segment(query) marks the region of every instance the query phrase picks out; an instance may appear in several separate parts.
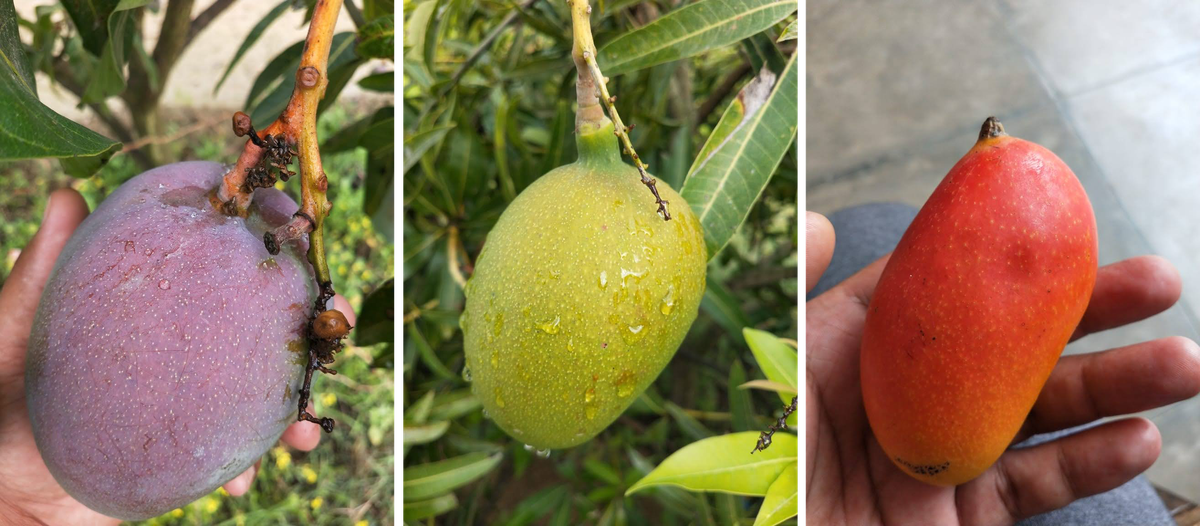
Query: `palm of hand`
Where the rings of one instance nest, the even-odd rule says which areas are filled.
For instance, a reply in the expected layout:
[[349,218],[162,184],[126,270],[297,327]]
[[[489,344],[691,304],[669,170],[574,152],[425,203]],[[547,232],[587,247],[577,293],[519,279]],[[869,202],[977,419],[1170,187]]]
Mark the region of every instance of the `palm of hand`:
[[[807,524],[897,524],[946,525],[1005,524],[1064,506],[1077,499],[1116,488],[1148,468],[1158,456],[1162,441],[1154,425],[1141,417],[1114,421],[1037,446],[1010,450],[983,475],[961,486],[946,489],[918,482],[895,467],[875,440],[863,406],[859,376],[859,352],[867,305],[887,258],[886,256],[806,305],[806,368]],[[1179,337],[1161,339],[1099,353],[1062,357],[1014,443],[1034,434],[1066,429],[1105,417],[1147,410],[1194,396],[1200,389],[1200,351],[1192,341]],[[1074,338],[1146,318],[1171,306],[1181,294],[1178,273],[1162,258],[1142,256],[1105,267],[1098,272],[1096,290]],[[809,258],[821,258],[822,250],[814,250],[813,229],[809,229]],[[833,245],[829,238],[828,248],[816,276],[824,269]],[[816,281],[809,261],[809,289]]]

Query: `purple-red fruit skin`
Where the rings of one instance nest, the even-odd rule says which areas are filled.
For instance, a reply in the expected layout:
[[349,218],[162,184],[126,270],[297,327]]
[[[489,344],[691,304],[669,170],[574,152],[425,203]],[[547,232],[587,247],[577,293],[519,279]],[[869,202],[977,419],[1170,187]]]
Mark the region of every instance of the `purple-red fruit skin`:
[[287,426],[296,420],[298,394],[308,347],[304,332],[315,289],[312,271],[305,257],[306,243],[292,243],[272,257],[262,244],[264,230],[285,223],[298,207],[287,195],[273,189],[258,189],[247,219],[218,214],[207,197],[226,170],[216,163],[189,162],[163,166],[135,177],[118,188],[81,224],[61,253],[41,298],[29,343],[25,387],[30,418],[37,445],[49,470],[71,496],[100,513],[127,520],[151,518],[199,499],[248,468],[277,441]]

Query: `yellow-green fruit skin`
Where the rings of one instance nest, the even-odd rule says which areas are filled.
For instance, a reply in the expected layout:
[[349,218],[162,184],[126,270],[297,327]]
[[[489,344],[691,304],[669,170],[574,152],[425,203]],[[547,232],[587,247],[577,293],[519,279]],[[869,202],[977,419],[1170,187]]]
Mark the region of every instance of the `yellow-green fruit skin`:
[[696,317],[705,286],[706,250],[699,222],[684,200],[661,180],[656,185],[663,199],[670,201],[671,221],[664,221],[636,169],[621,162],[611,125],[579,138],[580,161],[550,171],[529,186],[507,208],[489,234],[466,288],[465,310],[460,323],[464,332],[467,375],[488,416],[512,437],[540,450],[573,447],[594,437],[616,419],[659,374],[677,350]]

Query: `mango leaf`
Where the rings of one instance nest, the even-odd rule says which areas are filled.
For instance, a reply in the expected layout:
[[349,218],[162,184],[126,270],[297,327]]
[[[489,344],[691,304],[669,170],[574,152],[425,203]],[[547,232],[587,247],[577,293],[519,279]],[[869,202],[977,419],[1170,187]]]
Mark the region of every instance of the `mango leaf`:
[[706,290],[701,302],[701,310],[715,321],[730,334],[736,335],[744,328],[752,325],[741,310],[738,300],[719,282],[709,276],[707,279]]
[[412,322],[408,324],[408,334],[410,339],[414,344],[422,360],[430,370],[443,379],[451,380],[456,378],[456,375],[449,370],[440,360],[424,336],[417,327],[417,322]]
[[664,403],[664,407],[669,414],[674,418],[681,429],[683,434],[694,440],[701,440],[713,436],[713,433],[697,420],[693,417],[687,414],[682,408],[675,404],[669,401]]
[[355,50],[354,40],[348,39],[341,43],[334,41],[335,45],[331,47],[328,65],[328,83],[324,94],[318,105],[318,117],[337,101],[339,94],[349,82],[360,65],[364,64],[367,59],[359,56]]
[[786,393],[794,396],[799,393],[796,387],[768,380],[753,380],[748,382],[742,383],[737,386],[739,390],[756,389],[771,391],[779,393]]
[[425,47],[427,34],[431,26],[436,24],[434,15],[438,4],[438,0],[428,0],[417,4],[413,8],[406,24],[404,36],[404,46],[410,49],[405,56],[405,65],[407,70],[410,63],[413,68],[419,69],[426,77],[430,76],[434,65],[427,62]]
[[765,30],[797,10],[797,4],[792,0],[700,0],[670,13],[640,28],[624,34],[604,46],[598,52],[598,63],[606,75],[614,75],[684,58],[733,43]]
[[354,329],[354,341],[356,345],[365,346],[381,343],[394,343],[394,279],[389,279],[373,291],[364,299]]
[[380,212],[384,212],[386,222],[390,231],[392,209],[385,209],[384,205],[393,193],[394,171],[394,107],[389,106],[376,111],[371,124],[364,132],[358,144],[368,151],[367,170],[365,179],[364,212],[373,217],[373,223],[380,223],[376,218]]
[[292,4],[292,0],[284,0],[269,12],[253,27],[235,53],[233,58],[226,68],[220,79],[213,89],[213,95],[217,92],[228,77],[230,73],[245,54],[258,40],[269,26],[279,18]]
[[[798,360],[797,351],[770,333],[749,328],[744,328],[743,334],[760,368],[770,381],[790,386],[793,390],[798,390]],[[790,405],[792,399],[798,396],[793,393],[777,392],[780,399],[785,406]],[[795,426],[798,420],[798,414],[794,412],[787,420],[788,426]]]
[[477,411],[481,408],[481,401],[468,389],[461,389],[437,395],[430,413],[430,417],[436,420],[455,420],[464,415]]
[[[734,118],[738,124],[724,136],[711,135],[707,142],[716,141],[717,146],[701,148],[709,153],[693,166],[680,193],[693,209],[702,225],[710,260],[720,252],[745,219],[785,154],[795,141],[798,86],[795,56],[792,56],[777,83],[772,72],[765,69],[741,91],[721,119]],[[719,122],[715,129],[728,129],[728,125]]]
[[319,149],[322,155],[332,155],[357,148],[365,132],[371,125],[375,118],[374,113],[361,119],[343,128],[327,138],[322,142]]
[[[119,3],[119,0],[62,0],[61,2],[81,38],[84,48],[96,57],[102,56],[108,37],[108,30],[107,21]],[[4,17],[8,20],[15,20],[15,14],[12,18]]]
[[0,160],[13,160],[39,158],[59,158],[67,174],[77,177],[88,177],[97,170],[121,148],[121,144],[106,138],[58,114],[39,101],[33,71],[19,38],[17,17],[12,0],[0,0],[0,92],[0,100],[5,101],[0,107]]
[[410,407],[406,411],[405,417],[410,421],[417,424],[424,424],[428,419],[432,409],[436,394],[434,391],[428,391],[415,403]]
[[404,469],[403,494],[405,502],[419,501],[452,491],[479,478],[497,466],[502,458],[501,454],[471,453],[440,461],[420,465]]
[[395,13],[393,0],[365,0],[363,3],[363,12],[365,19],[369,21],[381,16]]
[[403,173],[407,173],[409,169],[416,165],[424,154],[443,139],[448,131],[456,127],[454,123],[444,125],[419,132],[407,134],[404,141],[404,162]]
[[358,56],[366,58],[385,58],[389,60],[394,60],[394,22],[393,15],[384,15],[368,23],[358,29],[358,43],[356,49]]
[[[750,431],[758,428],[754,421],[754,410],[753,401],[749,392],[740,388],[736,389],[730,388],[727,393],[732,420],[732,426],[735,431]],[[745,369],[740,359],[735,359],[730,369],[728,381],[729,387],[744,385],[746,376]]]
[[798,20],[793,20],[785,29],[783,33],[777,40],[777,42],[782,42],[790,40],[796,40],[798,37]]
[[765,31],[744,39],[741,43],[749,58],[753,71],[760,71],[765,67],[769,68],[771,72],[777,75],[786,67],[786,59],[777,46],[775,41]]
[[443,435],[449,429],[450,421],[438,421],[431,424],[421,425],[415,425],[405,424],[403,430],[403,444],[407,446],[423,444],[435,441]]
[[538,519],[559,508],[564,499],[569,501],[569,487],[558,485],[540,491],[526,498],[516,505],[510,517],[503,522],[503,526],[527,526],[533,524]]
[[403,508],[403,518],[409,521],[417,521],[437,516],[452,510],[458,506],[458,501],[456,496],[452,492],[435,498],[412,502],[405,502]]
[[385,93],[390,93],[394,92],[394,71],[388,71],[367,76],[361,79],[358,83],[362,88],[367,90]]
[[764,496],[773,482],[791,465],[797,464],[798,442],[795,435],[784,433],[775,433],[773,446],[763,451],[750,454],[761,433],[753,431],[748,431],[709,438],[692,443],[670,455],[656,468],[626,491],[627,496],[645,488],[660,485],[671,485],[694,491],[713,491],[743,495]]
[[96,68],[94,69],[81,98],[83,104],[98,103],[109,97],[122,93],[126,87],[124,68],[128,60],[126,52],[134,44],[133,39],[136,29],[134,25],[135,9],[148,4],[150,0],[121,0],[107,19],[108,38]]
[[753,526],[774,526],[798,514],[798,462],[792,464],[782,472],[768,490]]
[[[304,42],[301,41],[288,48],[274,58],[255,80],[245,105],[249,110],[254,125],[259,128],[264,127],[274,121],[284,110],[294,90],[296,73],[300,65]],[[318,113],[322,112],[326,107],[336,99],[337,95],[348,81],[360,59],[354,54],[355,33],[351,32],[342,32],[333,36],[327,67],[328,83],[325,95],[318,107]]]

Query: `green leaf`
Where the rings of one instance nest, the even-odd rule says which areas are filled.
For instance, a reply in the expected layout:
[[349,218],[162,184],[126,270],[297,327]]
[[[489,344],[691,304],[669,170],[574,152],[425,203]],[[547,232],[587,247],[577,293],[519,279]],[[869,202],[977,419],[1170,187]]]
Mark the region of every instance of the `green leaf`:
[[[702,147],[710,153],[693,167],[680,193],[688,202],[701,222],[710,259],[717,255],[744,221],[785,154],[795,141],[798,85],[794,55],[777,83],[773,74],[765,70],[744,88],[721,120],[733,115],[738,124],[723,137],[711,137],[707,142],[717,141],[715,148]],[[739,104],[744,106],[739,110],[733,107]],[[717,128],[728,127],[719,122]]]
[[394,60],[394,20],[392,15],[384,15],[359,28],[358,33],[358,43],[356,49],[358,56],[366,58],[377,58]]
[[126,52],[133,44],[135,16],[135,9],[148,4],[150,0],[121,0],[107,20],[108,33],[109,37],[105,45],[99,61],[86,86],[80,101],[85,104],[98,103],[109,97],[122,93],[126,87],[124,69],[128,59]]
[[354,343],[360,346],[374,345],[380,343],[394,343],[394,279],[389,279],[373,291],[364,299],[354,327]]
[[734,387],[744,385],[746,376],[745,369],[740,359],[735,359],[730,369],[728,381],[729,388],[727,392],[734,431],[752,431],[758,428],[754,420],[755,413],[752,399],[749,392],[744,389]]
[[[259,74],[252,85],[247,97],[244,107],[249,109],[254,126],[261,129],[276,119],[280,111],[285,107],[294,85],[295,73],[299,67],[305,41],[300,41],[288,47],[273,58]],[[264,103],[279,109],[273,114],[264,112],[256,118],[253,110]],[[281,98],[280,102],[273,100]],[[268,104],[267,99],[272,99]]]
[[556,110],[555,117],[550,130],[550,141],[538,173],[545,173],[566,163],[568,158],[567,145],[573,135],[574,119],[574,113],[568,101],[560,100],[556,103]]
[[[356,53],[354,39],[348,38],[340,42],[335,37],[334,44],[331,48],[327,70],[328,80],[325,92],[318,105],[318,116],[322,114],[332,105],[337,102],[339,94],[349,82],[360,65],[367,61]],[[345,33],[348,37],[353,34]]]
[[769,35],[767,31],[754,35],[742,41],[742,47],[749,56],[753,71],[761,71],[764,66],[777,75],[786,67],[786,60],[773,39]]
[[0,105],[0,160],[13,160],[43,158],[59,158],[66,172],[74,177],[86,177],[95,172],[121,148],[121,144],[106,138],[56,113],[39,101],[33,71],[19,38],[16,12],[12,0],[0,0],[0,98],[4,103]]
[[427,421],[431,412],[436,395],[434,391],[427,391],[417,402],[407,409],[405,416],[412,422],[418,424],[422,424]]
[[404,61],[406,65],[411,64],[422,71],[427,77],[433,70],[433,65],[426,60],[426,38],[431,27],[436,34],[436,22],[434,15],[438,6],[438,0],[428,0],[417,4],[412,10],[405,27],[406,31],[404,35],[404,46],[410,49]]
[[706,280],[706,290],[701,302],[701,310],[715,321],[731,335],[739,334],[744,327],[748,327],[752,325],[741,310],[740,302],[719,282],[710,276]]
[[681,408],[677,405],[669,401],[664,403],[665,410],[675,419],[683,434],[694,440],[701,440],[713,436],[713,433],[697,420],[689,415]]
[[472,482],[490,471],[497,466],[502,458],[501,454],[470,453],[465,455],[404,469],[403,494],[405,502],[417,501],[445,493]]
[[394,93],[394,71],[388,71],[367,76],[363,78],[358,82],[361,87],[368,90],[385,93]]
[[409,521],[416,521],[434,517],[455,509],[458,505],[457,497],[453,493],[450,493],[430,499],[413,502],[405,502],[403,508],[403,518]]
[[[797,351],[770,333],[745,327],[743,334],[760,368],[770,381],[789,386],[793,389],[798,390],[798,355]],[[782,392],[777,392],[784,405],[790,405],[791,400],[798,395]],[[786,422],[790,425],[794,425],[799,418],[794,412]]]
[[768,489],[753,526],[774,526],[798,514],[798,462],[792,464],[785,470],[780,475]]
[[790,40],[796,40],[798,37],[798,20],[793,20],[785,29],[783,33],[777,40],[777,42],[782,42]]
[[435,399],[430,415],[434,420],[455,420],[467,414],[477,411],[481,408],[481,401],[468,389],[461,389],[438,395]]
[[583,466],[584,470],[602,481],[610,485],[617,486],[621,484],[621,478],[612,467],[605,463],[593,458],[585,460]]
[[431,424],[421,425],[415,425],[405,424],[403,430],[403,444],[407,446],[423,444],[435,441],[443,435],[448,429],[450,425],[450,421],[438,421]]
[[456,127],[454,122],[419,132],[407,134],[404,141],[404,162],[403,173],[407,173],[410,169],[418,163],[424,154],[437,144],[443,140],[448,131]]
[[322,155],[331,155],[357,148],[365,132],[371,125],[375,118],[374,113],[361,119],[343,128],[324,140],[321,144],[319,149]]
[[369,21],[381,16],[394,14],[394,0],[364,0],[363,5],[363,10],[364,18]]
[[448,380],[455,379],[456,375],[449,370],[441,361],[433,350],[424,336],[416,326],[416,322],[408,323],[408,333],[423,361],[430,370],[440,377]]
[[614,75],[684,58],[733,43],[765,30],[797,10],[797,4],[791,0],[700,0],[670,13],[640,28],[622,35],[598,50],[598,63],[606,75]]
[[750,431],[713,437],[692,443],[669,456],[658,467],[627,490],[626,496],[645,488],[660,485],[674,485],[693,491],[715,491],[743,495],[764,496],[771,485],[786,468],[797,463],[798,442],[795,436],[787,433],[775,433],[773,446],[764,451],[750,454],[761,433]]
[[499,172],[502,193],[506,201],[511,202],[516,196],[515,184],[508,166],[507,145],[506,134],[508,127],[509,112],[511,107],[511,100],[504,94],[500,93],[501,100],[496,109],[493,138],[494,148],[494,154]]
[[771,391],[779,393],[785,393],[794,396],[799,393],[796,387],[773,381],[760,379],[743,383],[737,386],[739,390],[756,389]]
[[108,38],[108,29],[107,22],[111,14],[119,4],[119,0],[60,0],[80,36],[85,49],[97,57],[101,56]]
[[233,58],[226,68],[220,79],[213,90],[213,94],[216,94],[231,72],[245,54],[258,40],[269,26],[281,16],[292,4],[292,0],[284,0],[264,16],[252,29],[246,37],[236,52]]
[[394,108],[389,106],[375,112],[371,125],[364,132],[359,144],[368,150],[367,169],[364,186],[364,212],[373,218],[373,223],[379,223],[378,217],[380,212],[384,212],[384,218],[390,230],[392,211],[384,206],[392,198],[394,182]]

